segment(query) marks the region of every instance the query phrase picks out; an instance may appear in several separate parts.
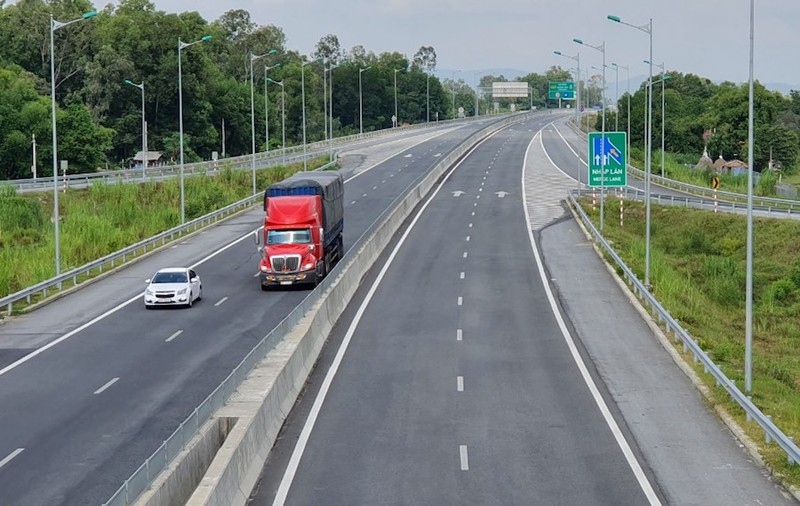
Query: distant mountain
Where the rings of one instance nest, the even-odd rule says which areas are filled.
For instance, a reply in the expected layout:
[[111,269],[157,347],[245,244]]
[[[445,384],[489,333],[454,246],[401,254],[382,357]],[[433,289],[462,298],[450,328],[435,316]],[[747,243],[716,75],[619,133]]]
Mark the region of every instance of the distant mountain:
[[800,90],[800,85],[795,84],[779,83],[764,83],[764,86],[768,89],[772,91],[778,91],[785,95],[789,95],[791,90]]

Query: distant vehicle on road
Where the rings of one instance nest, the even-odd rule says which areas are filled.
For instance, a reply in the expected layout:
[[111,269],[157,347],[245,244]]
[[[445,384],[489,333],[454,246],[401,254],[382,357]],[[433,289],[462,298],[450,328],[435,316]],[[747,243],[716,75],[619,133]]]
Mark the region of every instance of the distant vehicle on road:
[[147,286],[144,293],[144,304],[147,309],[160,306],[178,306],[191,307],[194,301],[200,301],[202,297],[202,284],[199,276],[193,269],[182,267],[162,268],[154,274],[152,278],[146,280]]

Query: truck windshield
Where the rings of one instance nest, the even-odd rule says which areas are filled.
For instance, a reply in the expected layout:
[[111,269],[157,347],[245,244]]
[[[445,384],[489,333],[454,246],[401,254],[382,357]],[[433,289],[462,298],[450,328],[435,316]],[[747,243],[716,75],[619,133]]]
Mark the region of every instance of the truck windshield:
[[310,229],[300,229],[298,230],[269,230],[267,236],[267,245],[284,244],[306,244],[311,243]]

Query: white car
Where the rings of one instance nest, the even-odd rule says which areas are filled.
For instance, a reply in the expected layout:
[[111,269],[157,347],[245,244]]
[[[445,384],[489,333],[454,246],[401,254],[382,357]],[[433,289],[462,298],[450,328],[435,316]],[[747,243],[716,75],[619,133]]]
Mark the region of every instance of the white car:
[[200,278],[193,269],[182,267],[177,268],[164,268],[156,272],[151,279],[146,279],[147,287],[144,293],[144,306],[149,309],[158,306],[178,305],[187,307],[191,307],[194,301],[199,301],[202,297],[202,286]]

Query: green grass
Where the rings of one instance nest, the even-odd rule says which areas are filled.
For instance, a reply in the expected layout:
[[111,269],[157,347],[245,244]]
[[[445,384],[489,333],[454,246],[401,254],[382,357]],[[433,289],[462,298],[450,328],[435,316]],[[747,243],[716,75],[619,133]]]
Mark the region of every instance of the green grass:
[[[157,183],[107,185],[101,182],[83,190],[68,190],[59,195],[62,272],[80,266],[180,224],[180,184],[176,179]],[[0,187],[0,298],[55,276],[55,251],[52,192],[17,195],[12,187]],[[185,178],[185,211],[187,221],[204,215],[249,196],[252,190],[252,173],[248,171],[223,169],[219,175],[212,177],[201,175]],[[303,168],[301,164],[257,170],[257,187],[261,189]],[[309,163],[310,170],[327,162],[322,158]]]
[[[651,212],[651,290],[665,308],[672,314],[728,376],[744,389],[746,260],[746,222],[744,217],[689,209],[653,205]],[[800,440],[800,299],[800,225],[796,220],[756,219],[754,224],[753,381],[752,400],[787,434]],[[619,227],[619,220],[606,218],[603,234],[640,279],[644,278],[645,234],[644,210],[642,203],[626,202],[624,227]],[[764,434],[754,422],[747,422],[743,413],[722,389],[716,387],[713,377],[700,373],[713,393],[713,401],[733,413],[755,441],[763,444]],[[773,468],[793,484],[800,485],[800,466],[789,466],[785,455],[775,444],[762,447],[763,454]],[[609,200],[606,216],[618,216],[619,202]],[[599,215],[588,201],[584,207],[597,225]]]

